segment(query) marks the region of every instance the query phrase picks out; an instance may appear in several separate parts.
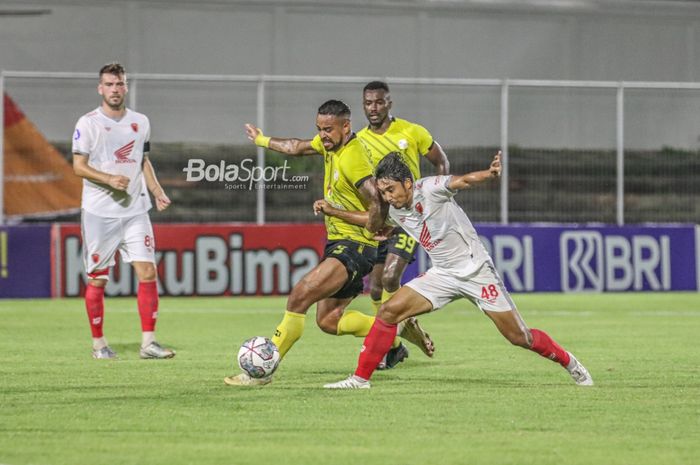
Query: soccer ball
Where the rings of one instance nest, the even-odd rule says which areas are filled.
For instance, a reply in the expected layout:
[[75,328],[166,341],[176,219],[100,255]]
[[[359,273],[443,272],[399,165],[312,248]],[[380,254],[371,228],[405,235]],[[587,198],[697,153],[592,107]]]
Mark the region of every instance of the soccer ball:
[[265,337],[257,336],[246,340],[242,345],[237,355],[239,367],[252,378],[262,378],[272,375],[276,369],[280,361],[280,354],[276,345],[269,339]]

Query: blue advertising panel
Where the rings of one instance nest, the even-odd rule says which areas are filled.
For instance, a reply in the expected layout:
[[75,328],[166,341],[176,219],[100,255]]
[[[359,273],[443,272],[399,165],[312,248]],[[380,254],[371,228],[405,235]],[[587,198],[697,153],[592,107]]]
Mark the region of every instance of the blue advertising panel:
[[[695,225],[601,227],[570,225],[476,225],[477,230],[507,286],[512,292],[582,292],[698,290],[698,248]],[[430,263],[424,259],[412,263],[403,281],[411,279],[429,266],[421,267],[421,262]]]
[[51,225],[28,225],[26,226],[10,226],[0,227],[0,298],[37,297],[51,297],[51,260],[50,249]]

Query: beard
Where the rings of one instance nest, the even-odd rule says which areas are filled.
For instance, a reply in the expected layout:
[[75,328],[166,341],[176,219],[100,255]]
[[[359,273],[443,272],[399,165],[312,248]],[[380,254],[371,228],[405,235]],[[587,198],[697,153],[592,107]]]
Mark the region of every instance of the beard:
[[106,97],[104,98],[104,102],[113,110],[119,110],[123,108],[124,104],[124,97],[118,96],[114,97]]

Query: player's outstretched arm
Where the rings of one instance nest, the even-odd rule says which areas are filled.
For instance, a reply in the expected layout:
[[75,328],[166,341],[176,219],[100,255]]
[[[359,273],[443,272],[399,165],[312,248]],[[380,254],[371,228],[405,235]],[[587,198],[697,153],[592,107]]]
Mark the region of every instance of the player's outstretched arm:
[[159,183],[155,174],[155,172],[148,156],[144,153],[143,170],[144,176],[148,190],[151,192],[156,202],[156,207],[158,211],[164,211],[171,203],[170,198],[166,195],[164,190]]
[[88,156],[76,153],[73,153],[73,167],[74,173],[78,176],[100,184],[106,185],[116,190],[125,191],[128,187],[130,179],[128,177],[120,175],[113,175],[95,169],[88,164]]
[[452,190],[463,190],[472,187],[477,184],[484,182],[488,180],[500,177],[501,173],[501,151],[498,151],[491,162],[490,167],[486,170],[472,172],[461,176],[452,176],[448,187]]
[[312,155],[319,153],[311,147],[311,140],[292,138],[283,138],[269,137],[264,135],[261,129],[251,124],[247,123],[245,127],[246,134],[249,140],[253,142],[256,146],[267,148],[285,154],[295,156]]
[[438,141],[434,141],[428,152],[425,156],[435,168],[437,175],[445,175],[449,173],[450,165],[449,161],[445,153],[442,148],[437,142]]

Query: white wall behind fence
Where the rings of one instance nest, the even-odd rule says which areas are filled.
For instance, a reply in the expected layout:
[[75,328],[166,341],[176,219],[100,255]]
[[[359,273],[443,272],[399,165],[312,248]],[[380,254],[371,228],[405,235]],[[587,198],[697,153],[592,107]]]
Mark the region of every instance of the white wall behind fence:
[[[196,74],[273,74],[590,80],[700,81],[700,9],[658,14],[595,12],[576,13],[434,6],[434,2],[379,2],[360,5],[317,2],[155,1],[29,1],[0,3],[0,9],[47,8],[51,14],[32,16],[0,16],[0,69],[28,71],[95,71],[105,62],[117,59],[132,72]],[[524,89],[515,103],[525,105],[516,112],[527,127],[513,132],[516,144],[580,148],[613,148],[606,124],[614,125],[614,94],[605,91],[588,99],[578,93],[554,92],[549,101],[529,97]],[[450,87],[436,99],[407,93],[410,89],[396,87],[396,115],[419,119],[440,138],[471,145],[497,145],[498,139],[492,112],[480,119],[470,112],[485,114],[488,104],[498,111],[498,91],[491,97]],[[147,108],[161,140],[189,140],[223,142],[243,142],[241,131],[222,132],[223,124],[203,125],[195,131],[183,131],[172,124],[172,112],[186,109],[196,121],[209,118],[212,105],[219,117],[230,112],[232,124],[254,119],[254,104],[237,90],[228,109],[221,101],[221,86],[212,86],[205,92],[183,86],[164,84],[159,102],[150,97]],[[635,125],[626,138],[629,147],[654,148],[662,144],[697,149],[700,120],[700,98],[690,91],[682,105],[653,103],[664,96],[662,91],[645,104],[641,95],[627,111],[648,110],[657,114],[645,120],[657,126],[653,132]],[[312,86],[298,94],[280,96],[279,108],[271,95],[269,101],[271,129],[292,133],[301,128],[313,129],[313,111],[323,100],[337,96],[346,98],[357,114],[356,127],[362,122],[359,90],[330,86],[314,91]],[[44,104],[60,106],[61,85],[48,83],[27,84],[8,79],[7,90],[52,140],[65,138],[65,118],[72,122],[98,102],[96,97],[79,110],[65,105],[59,115],[46,115]],[[150,84],[138,93],[143,98],[158,88]],[[539,120],[529,125],[528,118]]]

